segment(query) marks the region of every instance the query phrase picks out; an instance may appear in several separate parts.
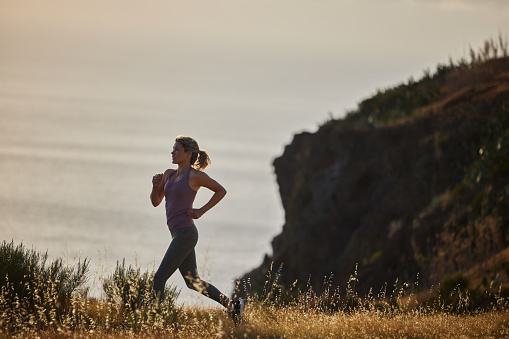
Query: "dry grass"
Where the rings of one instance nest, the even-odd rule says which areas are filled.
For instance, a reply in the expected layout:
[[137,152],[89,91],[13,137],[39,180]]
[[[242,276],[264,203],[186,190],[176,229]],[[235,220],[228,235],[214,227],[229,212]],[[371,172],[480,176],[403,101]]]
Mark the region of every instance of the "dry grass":
[[244,325],[236,327],[222,310],[189,308],[184,309],[178,322],[173,326],[165,329],[153,330],[148,329],[137,333],[129,330],[118,329],[107,331],[45,331],[28,335],[22,333],[13,337],[67,338],[71,337],[84,338],[505,338],[509,337],[509,311],[488,312],[470,315],[455,315],[444,313],[425,314],[421,313],[397,314],[387,314],[375,311],[350,313],[340,312],[329,314],[290,306],[277,309],[265,306],[261,307],[251,306],[246,309]]
[[[150,293],[152,275],[118,263],[115,273],[104,279],[104,296],[98,299],[89,297],[81,287],[86,269],[86,263],[73,268],[45,264],[46,257],[12,244],[4,243],[0,248],[0,269],[6,272],[0,288],[0,338],[366,338],[505,338],[509,337],[509,298],[503,296],[502,285],[485,295],[485,307],[472,307],[475,296],[462,288],[461,277],[452,279],[439,290],[416,293],[406,284],[396,286],[392,295],[358,297],[354,285],[348,287],[346,297],[339,293],[317,295],[311,291],[293,293],[284,291],[275,278],[263,294],[248,298],[243,324],[237,327],[222,308],[180,307],[174,303],[179,294],[174,289],[168,288],[168,297],[161,303],[144,303]],[[23,266],[28,270],[24,274],[19,274]],[[354,275],[351,281],[358,281]]]
[[243,330],[248,336],[300,338],[304,337],[315,338],[365,338],[388,337],[400,337],[419,338],[428,337],[457,338],[463,335],[467,337],[503,337],[509,335],[509,313],[505,312],[497,313],[486,313],[473,316],[460,316],[443,313],[431,314],[386,314],[378,312],[358,312],[351,314],[342,312],[331,314],[288,308],[284,308],[273,313],[260,309],[248,313],[249,320]]
[[[426,303],[417,304],[415,295],[403,296],[390,303],[381,299],[364,300],[358,299],[354,303],[346,302],[347,306],[335,310],[323,308],[323,298],[310,296],[306,294],[286,304],[253,298],[248,300],[242,325],[236,327],[225,311],[219,308],[187,307],[180,308],[169,323],[149,307],[128,311],[120,304],[103,299],[88,298],[82,295],[73,296],[68,307],[70,312],[61,317],[56,316],[57,311],[50,309],[42,310],[40,315],[32,315],[34,319],[41,315],[49,321],[44,324],[31,320],[20,323],[13,329],[11,322],[31,318],[13,317],[8,314],[7,300],[3,299],[0,311],[0,338],[267,338],[470,338],[509,338],[509,301],[503,298],[497,298],[485,311],[456,312],[447,308],[445,303],[436,300]],[[136,324],[131,329],[124,325],[122,319],[135,317],[140,320],[125,324]],[[27,315],[28,310],[18,309],[19,313]],[[463,294],[464,303],[468,303],[468,296]]]

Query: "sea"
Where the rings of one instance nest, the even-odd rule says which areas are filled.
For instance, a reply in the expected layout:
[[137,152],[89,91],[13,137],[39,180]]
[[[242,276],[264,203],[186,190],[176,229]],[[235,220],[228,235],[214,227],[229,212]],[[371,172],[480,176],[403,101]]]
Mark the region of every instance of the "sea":
[[[272,163],[275,158],[281,155],[295,133],[315,128],[317,116],[301,113],[291,104],[265,107],[259,102],[251,102],[245,98],[193,97],[193,93],[158,101],[136,93],[114,95],[100,87],[68,90],[75,79],[59,79],[42,83],[13,74],[12,79],[3,79],[0,92],[0,240],[48,253],[49,259],[62,258],[70,266],[87,257],[90,261],[88,286],[92,296],[102,297],[102,281],[112,274],[117,264],[123,262],[144,272],[156,270],[171,240],[166,224],[164,203],[154,209],[149,200],[152,176],[172,167],[170,154],[176,135],[189,135],[197,139],[201,148],[209,153],[213,165],[205,171],[225,187],[228,193],[222,201],[196,222],[200,237],[196,250],[200,275],[226,294],[231,294],[235,279],[259,265],[266,254],[272,254],[271,241],[282,229],[284,216]],[[213,302],[186,287],[178,271],[167,281],[181,290],[179,302],[189,305],[215,306]],[[198,193],[195,206],[200,207],[210,198],[211,192],[203,188]]]

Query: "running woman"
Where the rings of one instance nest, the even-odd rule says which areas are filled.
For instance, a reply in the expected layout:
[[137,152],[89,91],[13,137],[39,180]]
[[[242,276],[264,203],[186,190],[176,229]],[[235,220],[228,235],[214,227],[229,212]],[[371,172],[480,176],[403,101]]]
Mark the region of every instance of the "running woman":
[[[199,218],[218,203],[226,194],[226,189],[202,171],[210,164],[210,159],[207,153],[199,148],[198,143],[193,138],[186,136],[178,136],[175,141],[172,153],[172,163],[177,165],[177,169],[168,169],[163,173],[154,175],[152,181],[152,190],[150,197],[153,206],[157,207],[165,197],[167,223],[172,239],[159,267],[154,276],[153,289],[153,296],[162,299],[166,282],[178,268],[182,275],[188,288],[192,289],[214,300],[226,308],[230,316],[236,324],[241,323],[245,302],[241,299],[232,301],[214,286],[200,279],[197,268],[195,250],[198,239],[198,232],[193,219]],[[200,187],[204,187],[214,192],[209,201],[199,209],[193,208],[193,202]]]

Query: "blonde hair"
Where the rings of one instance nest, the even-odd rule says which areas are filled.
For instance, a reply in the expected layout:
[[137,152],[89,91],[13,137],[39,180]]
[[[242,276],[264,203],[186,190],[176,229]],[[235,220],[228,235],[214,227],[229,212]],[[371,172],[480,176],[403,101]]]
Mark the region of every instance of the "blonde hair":
[[191,166],[194,168],[201,171],[210,165],[211,161],[206,151],[200,150],[197,141],[191,137],[187,136],[178,136],[174,141],[181,144],[186,152],[192,152],[191,159],[190,158]]

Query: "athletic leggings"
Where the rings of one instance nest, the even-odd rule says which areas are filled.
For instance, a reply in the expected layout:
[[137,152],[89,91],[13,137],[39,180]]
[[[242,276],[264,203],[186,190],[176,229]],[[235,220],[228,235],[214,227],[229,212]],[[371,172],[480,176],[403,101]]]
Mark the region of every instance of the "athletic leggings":
[[214,286],[200,279],[197,268],[195,250],[198,239],[198,232],[195,225],[191,225],[171,231],[172,240],[164,257],[154,277],[153,292],[162,299],[166,282],[174,272],[178,269],[182,275],[188,288],[195,290],[219,303],[225,307],[228,305],[229,299]]

